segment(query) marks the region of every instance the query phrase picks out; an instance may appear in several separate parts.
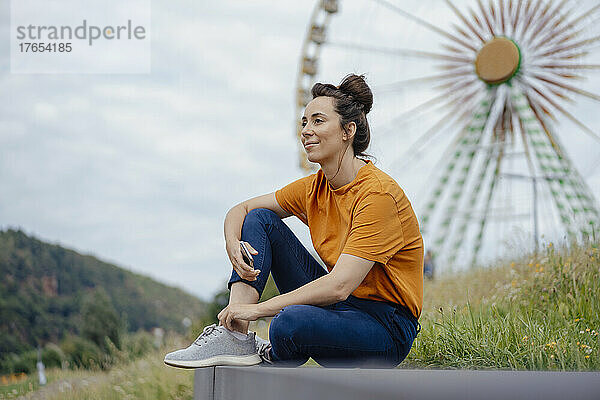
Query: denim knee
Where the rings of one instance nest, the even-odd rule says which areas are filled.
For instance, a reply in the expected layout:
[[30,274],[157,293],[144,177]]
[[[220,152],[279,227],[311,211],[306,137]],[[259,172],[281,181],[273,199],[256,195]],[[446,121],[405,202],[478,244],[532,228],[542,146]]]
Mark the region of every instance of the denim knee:
[[291,339],[294,335],[298,327],[302,325],[303,322],[306,323],[305,317],[302,317],[301,313],[303,306],[301,305],[291,305],[286,307],[282,310],[272,319],[269,330],[269,337],[271,341],[279,341],[287,339]]
[[279,216],[273,211],[269,209],[263,208],[257,208],[249,211],[244,220],[244,225],[249,224],[264,224],[268,223],[273,220],[274,217],[280,220]]
[[308,356],[301,354],[298,341],[298,334],[306,323],[306,316],[304,312],[305,305],[291,305],[286,307],[281,311],[272,319],[269,330],[269,337],[274,355],[278,362],[283,362],[284,360],[288,362],[287,366],[297,366],[303,364],[308,358]]

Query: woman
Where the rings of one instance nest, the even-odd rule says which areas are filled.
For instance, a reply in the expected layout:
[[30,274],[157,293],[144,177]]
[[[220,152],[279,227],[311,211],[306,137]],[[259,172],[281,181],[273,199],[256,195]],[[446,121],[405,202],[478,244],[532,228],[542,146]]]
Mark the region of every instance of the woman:
[[[302,141],[309,160],[322,166],[318,172],[297,180],[275,192],[251,199],[235,206],[227,214],[224,225],[226,249],[234,269],[229,281],[230,295],[229,305],[218,314],[220,324],[207,327],[194,343],[187,348],[168,354],[164,363],[180,367],[194,367],[216,365],[251,365],[263,361],[286,366],[299,366],[311,357],[323,366],[396,366],[407,356],[419,328],[418,320],[422,306],[423,262],[423,244],[417,220],[409,201],[393,179],[373,165],[364,152],[370,143],[370,131],[366,116],[373,104],[373,96],[363,77],[351,74],[338,85],[316,83],[312,89],[313,100],[306,106],[302,122]],[[308,226],[315,249],[326,265],[328,272],[313,258],[282,220],[294,214]],[[248,333],[248,321],[274,316],[269,329],[270,343],[255,337],[253,332]],[[270,272],[281,294],[257,305]],[[253,259],[253,267],[244,262],[240,241],[249,249]]]

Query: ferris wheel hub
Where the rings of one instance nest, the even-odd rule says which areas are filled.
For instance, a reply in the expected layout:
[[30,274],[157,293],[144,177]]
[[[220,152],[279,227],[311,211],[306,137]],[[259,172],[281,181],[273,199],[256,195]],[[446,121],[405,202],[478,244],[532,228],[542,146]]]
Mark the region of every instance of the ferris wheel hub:
[[475,62],[475,67],[477,75],[484,81],[489,84],[499,84],[509,81],[518,71],[520,64],[520,54],[518,46],[510,39],[503,37],[496,37],[486,42],[477,55]]

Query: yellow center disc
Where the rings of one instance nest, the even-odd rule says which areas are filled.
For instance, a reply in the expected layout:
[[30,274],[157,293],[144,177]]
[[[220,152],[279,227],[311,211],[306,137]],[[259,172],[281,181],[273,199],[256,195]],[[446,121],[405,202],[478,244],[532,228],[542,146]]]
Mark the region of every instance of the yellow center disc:
[[508,81],[515,73],[519,67],[520,57],[518,48],[514,42],[506,38],[500,37],[496,37],[486,43],[479,52],[475,61],[476,73],[481,79],[490,84],[498,84]]

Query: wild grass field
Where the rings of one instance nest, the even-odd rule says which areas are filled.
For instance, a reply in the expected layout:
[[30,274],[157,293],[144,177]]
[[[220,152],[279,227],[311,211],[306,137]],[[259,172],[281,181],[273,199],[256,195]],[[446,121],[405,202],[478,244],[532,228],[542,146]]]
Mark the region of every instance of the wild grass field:
[[531,255],[489,268],[472,270],[429,283],[425,287],[424,311],[420,321],[423,327],[409,356],[409,360],[423,367],[547,370],[578,371],[600,369],[600,252],[598,244],[557,248],[551,242],[537,255]]
[[[499,263],[495,266],[475,269],[425,282],[425,299],[421,321],[422,329],[401,368],[454,368],[580,371],[600,370],[600,245],[596,243],[582,246],[559,247],[549,244],[536,255],[529,255]],[[165,346],[135,361],[121,364],[108,371],[70,370],[48,369],[49,382],[45,387],[39,388],[33,375],[18,384],[0,386],[0,400],[16,398],[23,395],[31,399],[191,399],[193,387],[193,372],[167,367],[161,362],[165,352],[188,345],[189,338],[170,336]],[[266,337],[268,326],[264,321],[250,325],[261,337]],[[305,366],[315,366],[311,359]]]

